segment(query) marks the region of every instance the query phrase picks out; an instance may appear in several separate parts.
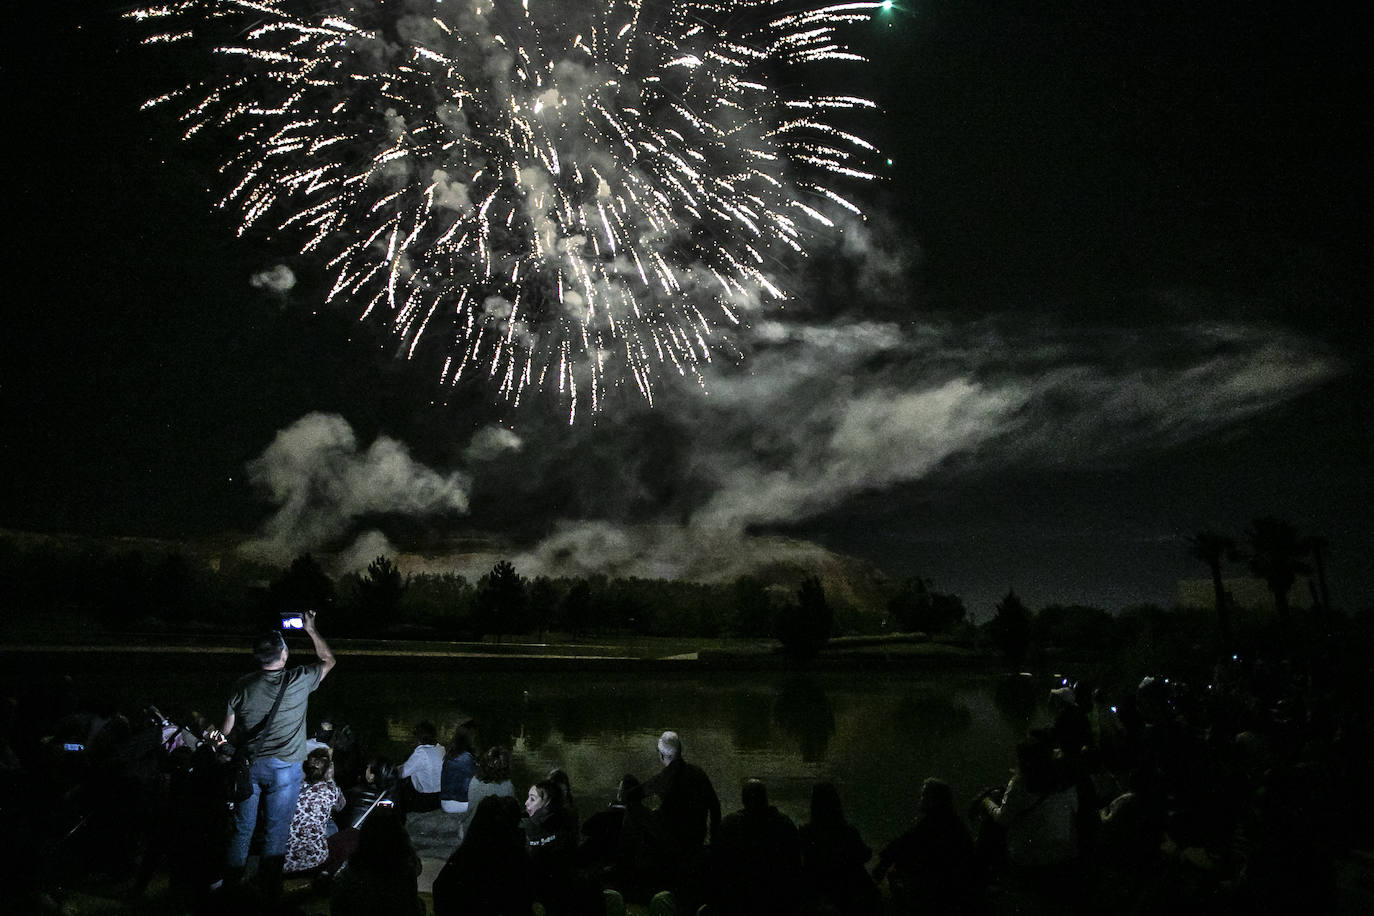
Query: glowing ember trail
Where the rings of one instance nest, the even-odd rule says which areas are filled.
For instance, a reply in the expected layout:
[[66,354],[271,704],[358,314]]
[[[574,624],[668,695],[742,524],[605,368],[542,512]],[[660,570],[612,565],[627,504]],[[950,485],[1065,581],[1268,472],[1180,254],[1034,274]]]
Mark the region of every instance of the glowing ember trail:
[[757,312],[759,300],[784,298],[781,255],[804,253],[815,232],[830,231],[837,208],[860,210],[829,182],[872,179],[873,145],[829,120],[873,103],[853,96],[800,94],[798,67],[861,59],[838,42],[839,28],[871,18],[881,3],[847,3],[797,11],[778,0],[570,3],[563,0],[413,0],[336,5],[268,0],[201,0],[148,7],[126,15],[151,27],[146,44],[188,43],[213,50],[218,76],[147,102],[176,107],[186,139],[203,133],[226,145],[222,207],[238,212],[241,231],[290,232],[304,252],[322,256],[332,277],[328,299],[354,305],[362,317],[387,321],[410,358],[432,346],[444,385],[481,370],[507,401],[539,386],[566,399],[573,419],[580,399],[595,412],[608,386],[631,380],[650,403],[661,367],[696,377],[742,314]]

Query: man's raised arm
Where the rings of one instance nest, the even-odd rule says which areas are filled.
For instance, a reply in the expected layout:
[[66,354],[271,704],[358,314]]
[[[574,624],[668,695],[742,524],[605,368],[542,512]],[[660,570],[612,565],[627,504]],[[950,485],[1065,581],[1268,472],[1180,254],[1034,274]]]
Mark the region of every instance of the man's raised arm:
[[303,627],[312,642],[314,650],[321,663],[320,681],[322,681],[336,664],[336,660],[328,645],[318,631],[315,624],[316,610],[310,609],[303,614]]

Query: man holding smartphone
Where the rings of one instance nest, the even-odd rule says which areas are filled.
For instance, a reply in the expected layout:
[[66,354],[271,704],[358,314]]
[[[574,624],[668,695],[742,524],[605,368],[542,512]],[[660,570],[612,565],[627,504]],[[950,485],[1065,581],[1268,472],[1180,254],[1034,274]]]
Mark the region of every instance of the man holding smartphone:
[[[241,881],[261,806],[266,816],[264,844],[258,870],[260,887],[272,898],[280,894],[282,870],[290,826],[303,780],[302,763],[306,756],[306,729],[308,698],[335,665],[335,658],[316,628],[314,609],[301,614],[302,628],[312,641],[317,661],[288,669],[289,651],[281,630],[268,633],[257,639],[252,650],[260,669],[235,682],[221,731],[238,746],[251,742],[255,753],[251,769],[253,794],[234,808],[234,830],[227,856],[226,883]],[[266,721],[280,695],[280,703],[270,722]]]

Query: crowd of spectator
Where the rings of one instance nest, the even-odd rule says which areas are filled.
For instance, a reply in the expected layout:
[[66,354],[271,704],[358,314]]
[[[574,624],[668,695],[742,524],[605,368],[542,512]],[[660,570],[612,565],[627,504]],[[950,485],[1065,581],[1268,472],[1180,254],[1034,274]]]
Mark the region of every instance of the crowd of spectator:
[[[1050,714],[1007,754],[1014,776],[973,798],[959,799],[943,774],[911,773],[911,793],[890,802],[911,810],[911,827],[895,837],[866,838],[846,819],[839,786],[826,780],[813,786],[808,817],[799,825],[772,804],[764,781],[748,779],[725,811],[708,772],[687,757],[684,738],[669,730],[657,740],[658,771],[621,777],[615,798],[584,810],[565,771],[555,769],[522,788],[512,780],[512,752],[501,743],[479,748],[480,725],[464,714],[445,746],[429,721],[415,725],[413,753],[400,763],[375,755],[348,727],[321,721],[311,733],[285,859],[284,876],[338,913],[423,915],[420,860],[406,830],[408,817],[427,811],[451,819],[453,851],[431,883],[435,914],[594,914],[618,912],[875,916],[880,913],[1277,913],[1333,911],[1335,861],[1357,838],[1342,796],[1362,786],[1371,732],[1362,704],[1335,702],[1327,685],[1286,665],[1233,658],[1217,666],[1206,684],[1149,676],[1125,696],[1107,696],[1085,683],[1060,679],[1041,697]],[[186,912],[255,912],[254,907],[300,907],[299,899],[264,900],[248,882],[223,882],[231,820],[209,719],[188,713],[176,720],[151,707],[129,715],[110,708],[80,709],[70,680],[54,693],[7,699],[0,708],[0,765],[5,835],[32,839],[10,846],[14,877],[4,886],[3,911],[61,910],[60,888],[75,875],[108,877],[136,900],[160,871]]]

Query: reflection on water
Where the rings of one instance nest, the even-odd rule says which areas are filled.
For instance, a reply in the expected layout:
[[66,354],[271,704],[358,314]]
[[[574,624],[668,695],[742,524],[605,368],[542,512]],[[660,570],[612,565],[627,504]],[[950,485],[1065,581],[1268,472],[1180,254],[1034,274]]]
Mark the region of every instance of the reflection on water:
[[764,778],[774,803],[799,822],[806,820],[812,784],[823,778],[837,783],[848,813],[872,844],[882,844],[905,828],[913,817],[920,780],[934,774],[949,781],[964,800],[990,785],[1005,783],[1015,747],[1036,709],[999,703],[996,677],[944,672],[916,676],[890,673],[803,674],[774,672],[655,673],[650,675],[515,672],[411,676],[368,674],[326,683],[311,708],[352,724],[358,733],[391,741],[387,752],[404,758],[413,722],[426,717],[450,733],[460,710],[477,718],[478,744],[505,743],[516,751],[516,778],[530,783],[556,766],[568,772],[584,816],[608,801],[625,772],[645,779],[657,769],[656,737],[667,728],[681,733],[686,757],[704,768],[712,778],[726,813],[739,808],[739,788],[748,776]]
[[[1036,693],[997,688],[1002,678],[954,671],[925,673],[663,672],[632,674],[515,671],[466,673],[457,661],[451,671],[427,670],[415,672],[350,669],[345,659],[311,700],[311,725],[326,717],[351,726],[367,750],[402,759],[409,753],[412,726],[422,718],[435,722],[445,743],[461,712],[476,718],[479,747],[502,742],[516,751],[516,779],[531,782],[556,766],[568,772],[584,817],[608,801],[625,772],[646,778],[659,768],[655,740],[665,728],[681,733],[686,758],[707,770],[728,813],[739,808],[739,788],[746,777],[763,777],[775,804],[800,823],[807,819],[811,786],[822,778],[836,782],[847,812],[871,845],[880,846],[910,824],[921,779],[936,775],[950,782],[961,800],[970,800],[986,786],[1005,783],[1017,740],[1035,715],[1043,715]],[[221,715],[232,675],[150,667],[148,673],[131,677],[128,670],[73,672],[85,692],[111,691],[128,710],[147,703]]]
[[998,681],[994,694],[994,698],[998,709],[1009,721],[1014,723],[1027,721],[1033,714],[1039,702],[1042,701],[1045,688],[1043,682],[1024,672],[1005,676]]
[[795,740],[800,750],[801,760],[808,764],[823,763],[829,743],[836,730],[834,711],[828,694],[817,677],[799,675],[788,678],[780,687],[779,694],[773,706],[773,720],[786,736]]
[[945,694],[926,689],[906,694],[898,705],[898,720],[922,723],[924,732],[928,737],[942,740],[955,738],[970,726],[972,714],[968,706],[956,699]]

